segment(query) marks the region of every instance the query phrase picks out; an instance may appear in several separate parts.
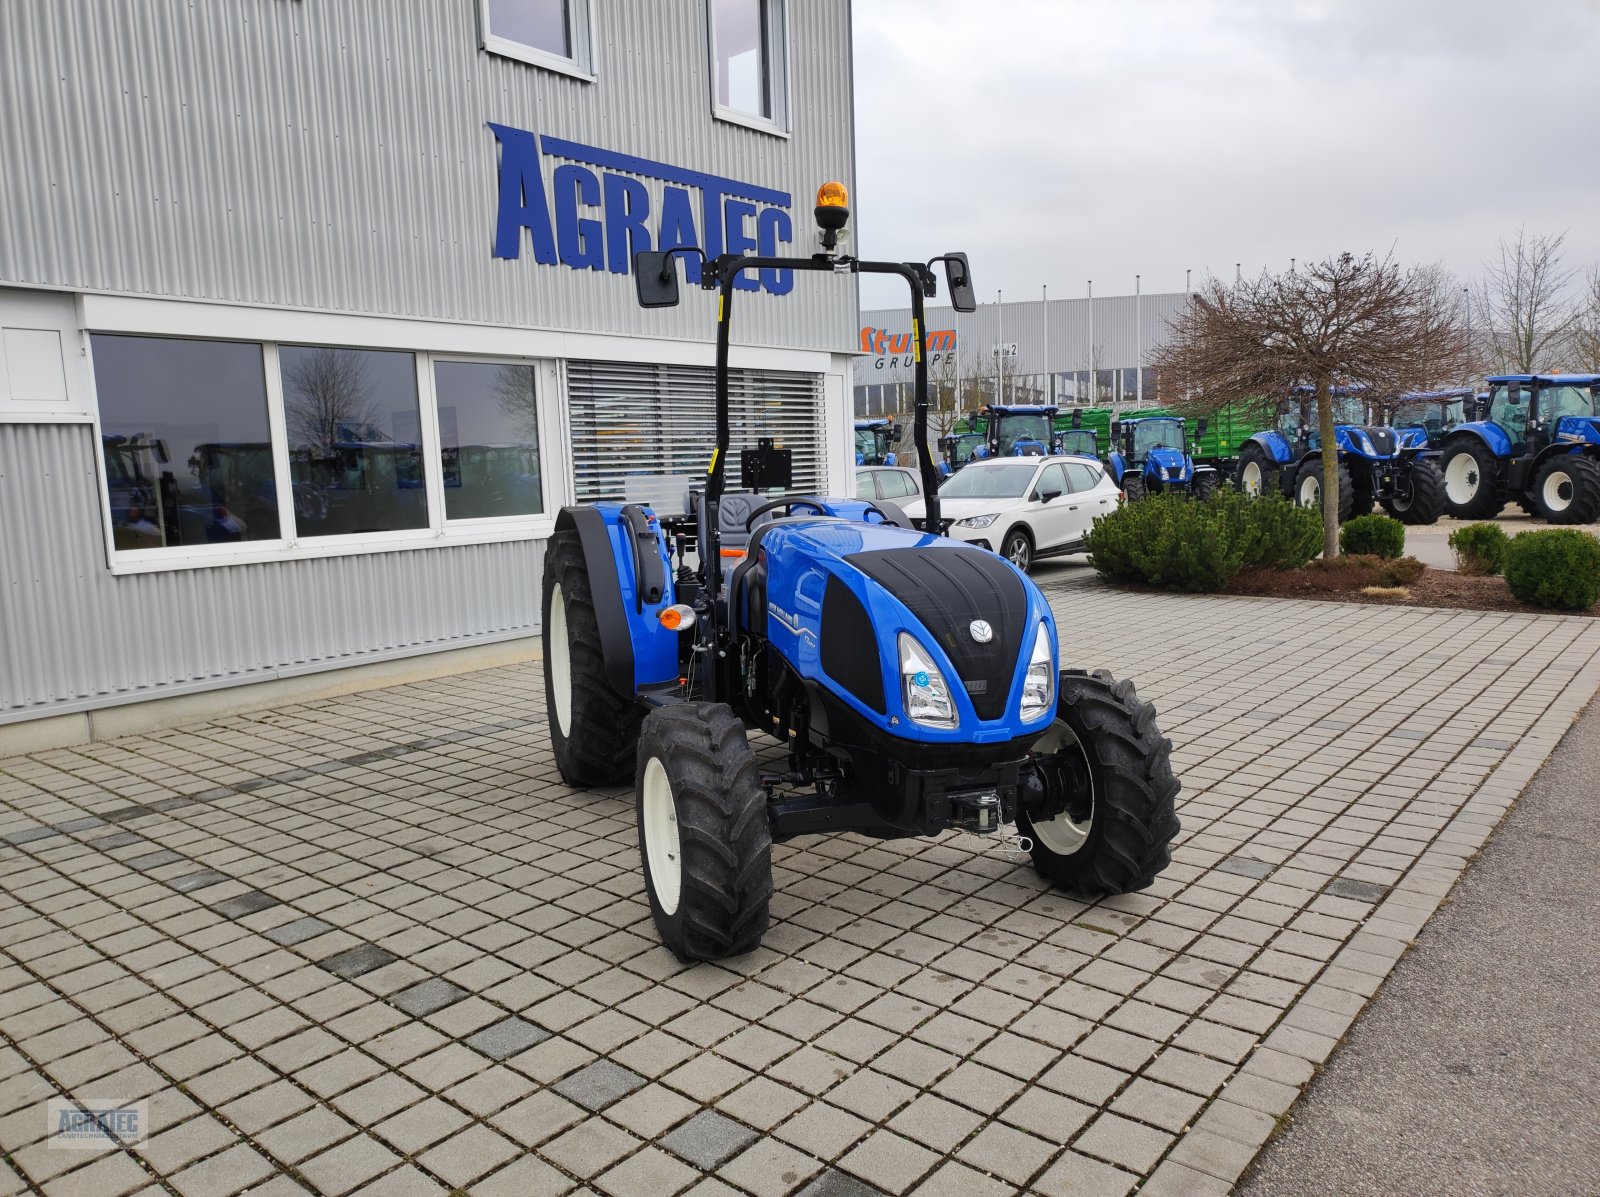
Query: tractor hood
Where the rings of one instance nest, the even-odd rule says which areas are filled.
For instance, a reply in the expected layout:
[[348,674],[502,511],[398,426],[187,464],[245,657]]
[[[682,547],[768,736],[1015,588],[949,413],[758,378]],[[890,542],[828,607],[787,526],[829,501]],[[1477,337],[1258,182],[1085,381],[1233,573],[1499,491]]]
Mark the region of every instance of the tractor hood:
[[1600,444],[1600,417],[1566,416],[1557,420],[1553,432],[1554,440],[1576,444],[1581,443]]
[[1146,470],[1155,473],[1158,477],[1182,480],[1186,475],[1186,458],[1183,452],[1174,448],[1158,447],[1148,451],[1146,458]]
[[[780,521],[761,534],[760,549],[765,572],[768,639],[804,676],[826,687],[860,715],[880,726],[887,722],[895,737],[926,742],[1001,742],[1036,733],[1047,726],[1053,710],[1025,722],[1019,710],[1023,680],[1041,625],[1049,646],[1051,678],[1057,672],[1054,617],[1036,587],[1008,561],[988,551],[937,536],[853,521],[802,518]],[[914,722],[904,708],[900,636],[907,633],[944,679],[956,712],[957,726],[939,729]]]
[[1336,429],[1336,439],[1340,450],[1368,460],[1386,460],[1399,457],[1401,449],[1401,440],[1398,431],[1390,427],[1339,425]]

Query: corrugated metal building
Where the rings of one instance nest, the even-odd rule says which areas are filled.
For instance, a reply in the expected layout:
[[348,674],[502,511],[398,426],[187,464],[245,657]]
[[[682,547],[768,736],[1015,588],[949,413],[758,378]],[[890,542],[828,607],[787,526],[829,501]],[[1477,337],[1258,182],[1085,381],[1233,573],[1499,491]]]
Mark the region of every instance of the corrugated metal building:
[[[807,254],[813,245],[812,194],[823,179],[854,180],[849,0],[249,0],[183,5],[160,0],[5,0],[0,22],[0,724],[535,633],[543,542],[562,503],[621,495],[627,475],[704,468],[715,301],[692,288],[678,309],[643,311],[634,300],[631,253],[666,244]],[[735,442],[771,434],[796,450],[798,484],[848,486],[850,362],[858,327],[853,278],[768,272],[749,279],[734,331],[740,397]]]
[[[1166,338],[1169,322],[1179,315],[1190,298],[1186,293],[1159,293],[1074,299],[1018,301],[980,305],[976,313],[964,314],[936,307],[927,311],[930,373],[936,391],[948,404],[959,381],[962,410],[993,400],[1002,392],[1007,401],[1020,403],[1105,404],[1133,405],[1142,393],[1146,402],[1153,404],[1159,384],[1149,363]],[[911,401],[910,316],[909,308],[862,311],[854,373],[854,408],[859,415],[907,411]]]

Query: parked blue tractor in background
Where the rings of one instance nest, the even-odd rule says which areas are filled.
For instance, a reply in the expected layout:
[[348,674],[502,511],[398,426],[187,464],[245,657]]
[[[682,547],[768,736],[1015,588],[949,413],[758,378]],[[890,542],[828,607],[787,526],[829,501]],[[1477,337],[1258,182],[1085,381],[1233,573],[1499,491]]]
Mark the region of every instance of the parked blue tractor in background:
[[941,479],[948,478],[976,458],[978,452],[985,442],[984,434],[980,432],[950,433],[939,440],[940,457],[938,467]]
[[1059,436],[1053,429],[1053,418],[1059,409],[1053,405],[1002,405],[990,404],[968,417],[970,426],[981,426],[984,434],[984,443],[975,454],[975,459],[1018,456],[1053,456],[1062,452]]
[[[1039,589],[1004,557],[944,536],[929,429],[926,355],[916,355],[913,438],[924,485],[927,533],[914,529],[890,503],[766,493],[793,485],[790,453],[764,440],[740,453],[743,493],[724,490],[730,444],[729,349],[736,280],[747,270],[891,274],[910,284],[913,328],[926,328],[923,301],[937,292],[932,263],[865,262],[841,253],[838,235],[848,218],[843,185],[830,182],[817,193],[822,252],[813,256],[707,255],[693,246],[636,254],[633,272],[641,306],[678,303],[677,256],[698,256],[702,288],[719,291],[715,382],[716,429],[702,497],[692,514],[614,502],[562,508],[545,552],[542,629],[550,739],[557,771],[573,787],[633,783],[646,895],[661,940],[683,961],[717,959],[753,951],[767,927],[774,841],[852,831],[883,839],[964,831],[991,835],[1013,820],[1036,868],[1051,883],[1089,897],[1146,888],[1169,861],[1178,786],[1152,707],[1108,673],[1058,669],[1057,621]],[[955,311],[972,312],[977,304],[965,255],[945,254],[942,261]],[[747,731],[764,732],[787,754],[757,761]]]
[[[1444,511],[1444,480],[1434,456],[1427,451],[1425,434],[1370,423],[1364,395],[1339,388],[1333,396],[1339,487],[1336,503],[1339,522],[1370,513],[1379,505],[1390,515],[1409,525],[1434,524]],[[1237,478],[1239,488],[1248,495],[1279,493],[1305,507],[1322,508],[1323,456],[1314,395],[1309,388],[1298,388],[1279,413],[1277,427],[1255,433],[1241,448]]]
[[893,466],[897,464],[897,454],[893,447],[899,444],[903,434],[902,426],[885,419],[872,420],[859,420],[854,422],[855,448],[855,465],[860,466]]
[[1444,390],[1406,393],[1383,405],[1386,410],[1386,423],[1397,431],[1407,447],[1422,445],[1431,450],[1438,450],[1449,433],[1472,417],[1476,396],[1473,388],[1456,388]]
[[[1114,481],[1121,487],[1128,501],[1136,501],[1149,494],[1180,494],[1206,499],[1219,488],[1223,477],[1213,465],[1197,463],[1192,456],[1185,419],[1172,416],[1151,416],[1112,422],[1112,443],[1117,446],[1108,453],[1107,464]],[[1206,422],[1200,419],[1195,436],[1203,436]]]
[[1442,453],[1445,496],[1450,514],[1459,519],[1493,519],[1508,500],[1553,524],[1588,524],[1600,517],[1600,374],[1525,374],[1490,377],[1486,417],[1458,425],[1444,439]]

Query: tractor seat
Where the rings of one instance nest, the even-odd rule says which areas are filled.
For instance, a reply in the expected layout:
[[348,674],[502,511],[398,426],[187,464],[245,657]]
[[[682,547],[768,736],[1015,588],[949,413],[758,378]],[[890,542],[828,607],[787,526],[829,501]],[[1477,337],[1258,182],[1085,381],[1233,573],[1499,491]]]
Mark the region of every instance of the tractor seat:
[[726,549],[745,550],[753,532],[764,524],[772,521],[774,513],[768,512],[760,516],[752,529],[746,530],[745,523],[751,512],[769,501],[768,496],[749,492],[726,492],[719,502],[719,528],[722,546]]

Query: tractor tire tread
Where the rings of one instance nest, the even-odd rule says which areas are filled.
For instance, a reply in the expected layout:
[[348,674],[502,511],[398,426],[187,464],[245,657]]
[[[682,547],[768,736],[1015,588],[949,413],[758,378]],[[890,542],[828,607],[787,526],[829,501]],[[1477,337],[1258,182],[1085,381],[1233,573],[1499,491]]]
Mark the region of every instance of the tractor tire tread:
[[[1540,469],[1534,480],[1533,492],[1539,515],[1552,525],[1588,525],[1600,518],[1600,464],[1591,458],[1579,455],[1564,455],[1552,459]],[[1542,501],[1544,475],[1558,464],[1564,466],[1572,480],[1574,493],[1572,500],[1564,511],[1554,512],[1546,510]]]
[[1410,467],[1412,498],[1410,504],[1404,508],[1392,503],[1386,504],[1386,509],[1393,517],[1410,526],[1432,525],[1444,514],[1446,503],[1444,476],[1438,465],[1431,460],[1413,462]]
[[[1079,727],[1074,730],[1090,759],[1096,783],[1096,800],[1089,838],[1078,852],[1064,857],[1049,851],[1035,839],[1032,858],[1039,874],[1054,885],[1086,897],[1096,898],[1146,889],[1171,861],[1171,842],[1181,829],[1174,804],[1181,787],[1170,765],[1171,742],[1161,734],[1153,705],[1140,699],[1132,681],[1114,679],[1108,671],[1064,670],[1059,677],[1058,711],[1070,710]],[[1022,833],[1029,834],[1024,813]]]
[[[562,779],[572,787],[623,785],[633,781],[636,750],[643,714],[642,707],[614,691],[607,680],[590,579],[578,532],[568,529],[556,532],[547,543],[543,583],[544,656],[546,664],[546,703],[556,764]],[[562,735],[555,714],[550,670],[550,605],[555,584],[560,584],[566,603],[571,683],[571,735]]]
[[1446,495],[1446,512],[1455,519],[1476,521],[1494,519],[1503,510],[1505,500],[1501,493],[1501,472],[1499,463],[1485,446],[1474,439],[1467,438],[1445,446],[1440,466],[1442,472],[1447,478],[1451,459],[1462,453],[1472,456],[1478,468],[1479,480],[1477,492],[1470,501],[1462,504],[1452,503]]
[[[676,918],[663,918],[651,893],[652,909],[667,946],[683,961],[718,960],[746,954],[756,948],[767,928],[772,887],[772,843],[766,800],[744,725],[725,703],[686,703],[654,709],[646,718],[638,746],[637,769],[640,777],[651,754],[659,758],[672,786],[682,853],[681,890]],[[644,845],[642,803],[639,816],[642,859]]]

